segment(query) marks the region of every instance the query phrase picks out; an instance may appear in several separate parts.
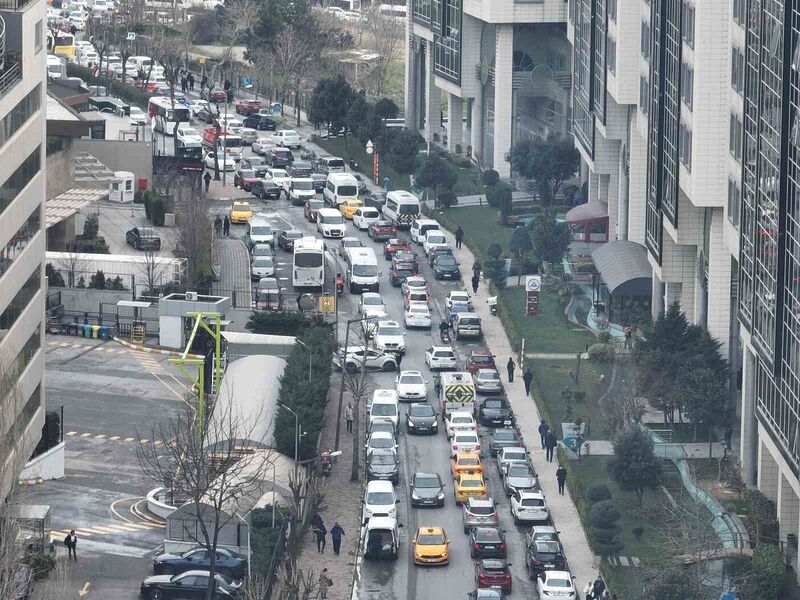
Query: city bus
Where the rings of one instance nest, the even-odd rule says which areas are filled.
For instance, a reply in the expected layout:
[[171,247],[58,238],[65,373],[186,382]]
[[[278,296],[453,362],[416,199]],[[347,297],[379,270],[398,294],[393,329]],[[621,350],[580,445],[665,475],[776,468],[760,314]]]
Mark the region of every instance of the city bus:
[[325,278],[325,252],[323,240],[315,237],[304,237],[294,241],[293,267],[292,272],[292,283],[295,288],[318,288],[321,292],[324,286]]
[[148,116],[154,120],[154,131],[159,131],[167,135],[173,135],[179,123],[191,121],[190,109],[184,105],[177,102],[173,102],[169,97],[163,97],[158,96],[149,98],[148,105]]
[[48,51],[54,55],[68,57],[66,58],[74,59],[76,55],[75,37],[70,33],[58,31],[55,37],[49,31],[47,37],[48,47]]

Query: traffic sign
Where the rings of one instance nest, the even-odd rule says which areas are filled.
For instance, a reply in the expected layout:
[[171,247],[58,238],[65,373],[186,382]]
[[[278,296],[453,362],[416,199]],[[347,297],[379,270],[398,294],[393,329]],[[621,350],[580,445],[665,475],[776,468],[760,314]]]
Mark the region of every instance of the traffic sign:
[[564,446],[577,453],[584,440],[582,437],[569,436],[562,439]]
[[526,291],[531,292],[536,292],[540,291],[541,287],[541,275],[530,275],[526,277]]
[[242,80],[242,86],[245,87],[252,87],[252,83],[250,78],[248,77],[242,77],[241,82]]
[[127,32],[127,38],[126,36],[127,41],[134,41],[136,38],[136,33],[131,31],[132,32]]
[[334,313],[336,309],[336,300],[334,295],[327,294],[319,297],[319,305],[318,310],[322,313]]
[[538,314],[539,310],[539,292],[541,288],[541,275],[531,275],[526,277],[525,285],[526,291],[526,316],[534,316]]
[[206,61],[206,58],[204,57],[199,57],[198,60],[199,64],[204,65]]

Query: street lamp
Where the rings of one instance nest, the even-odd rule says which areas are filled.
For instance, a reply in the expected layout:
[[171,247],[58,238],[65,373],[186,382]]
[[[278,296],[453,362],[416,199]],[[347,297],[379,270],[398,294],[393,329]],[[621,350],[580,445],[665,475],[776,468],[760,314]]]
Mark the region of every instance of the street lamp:
[[295,419],[295,454],[294,452],[295,469],[297,469],[299,454],[298,452],[299,448],[299,427],[298,414],[294,410],[282,403],[278,403],[279,407],[284,409],[294,415]]
[[312,372],[312,351],[310,347],[300,340],[296,338],[295,341],[307,351],[308,355],[308,381],[311,382]]
[[[251,575],[251,559],[250,536],[250,524],[248,518],[252,510],[252,509],[246,513],[244,517],[238,514],[238,512],[234,513],[241,522],[245,524],[246,528],[247,536],[247,558],[248,580]],[[273,493],[273,520],[274,518],[274,491]],[[274,529],[274,521],[272,526]]]

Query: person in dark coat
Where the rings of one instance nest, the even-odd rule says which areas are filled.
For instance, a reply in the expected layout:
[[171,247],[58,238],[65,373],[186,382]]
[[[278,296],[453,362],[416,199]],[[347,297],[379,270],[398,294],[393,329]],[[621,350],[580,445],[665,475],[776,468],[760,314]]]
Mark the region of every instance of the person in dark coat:
[[457,250],[461,248],[464,236],[464,231],[460,225],[456,230],[455,235],[456,244]]
[[552,462],[553,458],[554,450],[557,445],[557,440],[555,434],[550,428],[545,435],[545,440],[546,458],[548,462]]
[[203,178],[204,179],[205,187],[205,192],[208,193],[210,184],[212,177],[209,171],[206,171]]
[[73,558],[73,560],[77,561],[76,549],[77,541],[75,530],[73,528],[69,533],[64,540],[64,544],[68,550],[68,558]]
[[601,598],[606,588],[605,582],[603,580],[599,575],[593,585],[593,596],[597,599]]
[[312,531],[316,538],[317,547],[319,553],[323,553],[326,545],[326,536],[328,532],[324,525],[321,520],[315,524],[312,524]]
[[230,229],[230,220],[227,214],[224,218],[223,223],[223,234],[227,237],[228,237]]
[[475,273],[474,273],[472,278],[471,281],[472,285],[473,293],[477,294],[480,278],[479,274]]
[[187,77],[188,86],[190,91],[194,92],[194,85],[195,81],[194,77],[192,73],[189,73]]
[[541,445],[544,450],[545,447],[546,439],[546,435],[549,430],[549,426],[543,418],[538,426],[538,430],[540,437]]
[[567,471],[563,466],[559,466],[556,472],[556,477],[558,485],[559,494],[564,496],[564,489],[567,476]]
[[330,531],[331,539],[332,537],[333,549],[335,555],[340,555],[340,550],[342,538],[345,534],[344,529],[336,522]]
[[208,81],[208,79],[206,75],[204,74],[201,78],[201,91],[206,88]]
[[533,378],[533,376],[530,368],[528,368],[524,371],[523,378],[525,388],[526,394],[528,397],[530,394]]
[[472,269],[473,270],[473,274],[478,276],[479,278],[482,268],[482,266],[479,260],[476,259],[473,264]]
[[513,383],[514,377],[515,364],[513,360],[513,357],[509,357],[506,367],[507,369],[508,379],[509,383]]

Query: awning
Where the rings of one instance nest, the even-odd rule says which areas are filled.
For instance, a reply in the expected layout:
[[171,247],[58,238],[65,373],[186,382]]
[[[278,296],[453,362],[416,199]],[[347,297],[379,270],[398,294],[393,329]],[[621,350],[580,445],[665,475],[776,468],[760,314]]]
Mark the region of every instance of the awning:
[[652,292],[652,270],[647,257],[647,251],[645,247],[635,242],[629,241],[611,241],[597,248],[592,254],[592,259],[608,290],[613,295],[642,296],[650,296]]
[[603,218],[608,216],[608,204],[603,201],[596,201],[585,203],[573,208],[566,213],[566,219],[567,223],[574,223]]
[[47,200],[45,205],[46,227],[48,228],[68,218],[89,204],[98,202],[103,199],[108,197],[109,193],[108,188],[73,188],[63,193],[52,199]]

